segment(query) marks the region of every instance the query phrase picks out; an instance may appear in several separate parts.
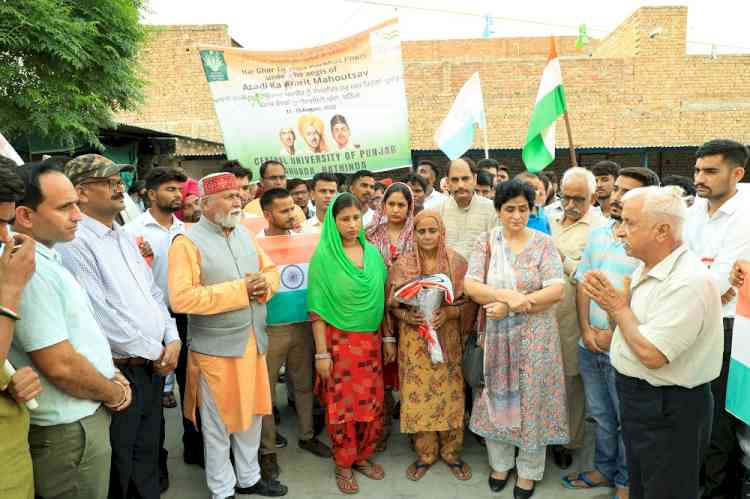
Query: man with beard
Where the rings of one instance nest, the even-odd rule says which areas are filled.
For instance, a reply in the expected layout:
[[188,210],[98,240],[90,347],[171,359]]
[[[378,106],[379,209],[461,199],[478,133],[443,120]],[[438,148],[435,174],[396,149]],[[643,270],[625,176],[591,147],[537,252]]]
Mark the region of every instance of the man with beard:
[[324,172],[320,172],[315,175],[311,181],[312,193],[312,197],[315,207],[315,214],[303,224],[302,233],[321,233],[323,221],[325,220],[326,212],[329,204],[338,191],[338,178],[336,174]]
[[705,461],[705,498],[735,497],[736,486],[739,482],[736,456],[738,452],[737,436],[738,420],[725,410],[725,404],[736,302],[735,292],[728,281],[733,264],[750,250],[750,200],[744,192],[738,190],[737,184],[744,176],[749,154],[747,146],[731,140],[716,139],[703,144],[696,153],[694,176],[697,198],[689,210],[685,228],[685,242],[707,267],[722,295],[724,338],[724,352],[721,373],[711,386],[715,401],[710,445]]
[[198,189],[198,182],[192,178],[188,178],[186,182],[182,184],[181,188],[182,202],[181,210],[175,212],[175,216],[186,223],[197,223],[201,215],[200,201]]
[[427,160],[420,160],[414,170],[415,173],[425,179],[427,186],[427,191],[425,192],[424,209],[438,209],[449,197],[445,194],[435,189],[434,187],[440,176],[437,165],[431,161]]
[[[266,496],[284,496],[288,489],[275,480],[262,478],[258,459],[263,415],[271,415],[271,398],[266,361],[268,342],[266,331],[266,304],[279,287],[279,274],[274,264],[242,224],[241,196],[236,177],[229,173],[215,173],[199,180],[203,217],[174,240],[169,253],[169,280],[170,302],[175,312],[188,314],[188,332],[191,337],[184,414],[195,423],[198,409],[204,437],[206,480],[213,499],[224,499],[239,494],[256,494]],[[233,452],[235,468],[230,461],[230,447]]]
[[591,230],[604,224],[605,220],[598,212],[590,209],[595,198],[596,180],[590,171],[580,167],[570,167],[562,178],[561,201],[563,212],[550,220],[551,233],[556,247],[562,258],[565,276],[564,293],[563,301],[557,305],[556,314],[559,328],[563,365],[565,376],[570,442],[564,446],[552,446],[553,459],[561,469],[567,469],[572,463],[572,451],[584,447],[584,431],[585,399],[582,379],[579,373],[577,341],[581,338],[576,307],[576,295],[574,275]]
[[592,172],[596,179],[597,187],[596,191],[597,205],[601,211],[602,215],[609,216],[609,212],[612,192],[613,192],[615,179],[617,178],[620,167],[618,164],[612,161],[604,160],[593,165]]
[[[499,221],[492,201],[475,193],[476,185],[477,170],[472,160],[467,157],[451,161],[448,171],[448,183],[452,196],[446,201],[434,209],[440,214],[445,224],[446,232],[445,242],[447,246],[468,259],[474,247],[475,242],[479,235],[492,229]],[[425,199],[425,209],[429,209],[427,203]]]
[[[268,344],[267,363],[272,402],[275,402],[275,389],[281,367],[285,364],[287,376],[291,379],[294,392],[295,407],[297,412],[300,431],[299,447],[320,457],[331,458],[330,449],[315,437],[313,425],[313,355],[314,349],[311,322],[291,322],[282,320],[290,313],[279,309],[272,298],[268,308],[267,322]],[[294,202],[289,192],[283,189],[272,189],[263,194],[261,201],[268,227],[257,235],[258,239],[276,236],[286,236],[285,241],[289,241],[294,223]],[[280,472],[276,455],[276,439],[277,431],[273,415],[263,416],[260,455],[261,476],[268,479],[276,479]]]
[[615,484],[617,499],[627,499],[629,479],[620,425],[619,401],[615,386],[615,372],[610,362],[609,351],[615,325],[601,307],[584,293],[581,283],[587,271],[601,271],[618,290],[624,288],[626,278],[630,276],[638,265],[638,260],[627,255],[622,242],[615,234],[622,221],[622,197],[632,189],[659,185],[659,179],[655,172],[641,167],[622,168],[614,185],[610,208],[610,219],[605,225],[591,230],[580,260],[575,269],[576,301],[581,337],[578,341],[578,365],[583,384],[588,412],[596,423],[594,470],[563,476],[563,486],[573,489],[584,489]]
[[[124,230],[134,236],[136,240],[147,242],[153,252],[151,264],[155,281],[162,292],[166,306],[169,307],[167,282],[168,276],[168,253],[172,240],[178,235],[184,233],[185,223],[176,217],[175,213],[183,208],[181,188],[189,181],[179,169],[164,167],[156,167],[149,172],[145,178],[149,208],[135,220],[125,225]],[[182,346],[175,373],[170,374],[167,379],[164,390],[165,396],[172,396],[174,380],[176,374],[181,401],[184,401],[185,374],[187,355],[187,324],[185,315],[170,312],[176,323]],[[184,447],[183,458],[187,464],[203,464],[202,437],[190,421],[183,417],[183,441]],[[168,454],[162,442],[162,448],[160,452],[160,470],[162,489],[166,488],[168,482],[167,463]],[[194,213],[190,218],[187,222],[193,222]],[[162,440],[165,435],[162,428]]]
[[370,201],[374,194],[375,179],[372,172],[365,170],[360,170],[353,174],[349,182],[349,190],[360,202],[362,206],[362,222],[364,227],[367,227],[376,212],[370,208]]
[[181,345],[174,320],[170,317],[164,297],[139,249],[134,237],[122,230],[114,220],[124,205],[123,183],[119,174],[122,168],[103,156],[88,154],[76,158],[65,165],[65,173],[76,188],[84,216],[75,240],[59,247],[63,265],[75,276],[88,296],[97,322],[109,341],[114,364],[130,382],[133,392],[133,404],[126,410],[113,415],[110,430],[112,453],[109,498],[131,498],[135,493],[140,497],[158,499],[160,492],[158,465],[160,435],[162,426],[162,397],[164,377],[176,367]]

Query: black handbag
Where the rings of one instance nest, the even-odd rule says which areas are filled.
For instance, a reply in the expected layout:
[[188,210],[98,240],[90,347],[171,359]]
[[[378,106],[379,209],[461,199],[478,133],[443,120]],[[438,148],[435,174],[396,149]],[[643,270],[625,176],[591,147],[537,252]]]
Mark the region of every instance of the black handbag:
[[[484,386],[484,333],[486,325],[486,314],[483,308],[480,308],[477,324],[477,333],[468,336],[465,343],[462,361],[462,370],[465,382],[472,388],[477,389]],[[486,283],[490,259],[490,248],[488,242],[487,247],[487,255],[485,263],[485,281]]]
[[462,369],[464,380],[471,388],[476,389],[480,388],[484,386],[484,352],[483,345],[479,344],[479,334],[474,334],[467,337],[462,358]]

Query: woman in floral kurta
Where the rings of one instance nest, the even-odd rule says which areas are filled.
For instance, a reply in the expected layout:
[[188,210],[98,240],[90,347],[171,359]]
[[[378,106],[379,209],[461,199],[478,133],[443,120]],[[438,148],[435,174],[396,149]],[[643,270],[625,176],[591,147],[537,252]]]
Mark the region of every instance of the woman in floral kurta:
[[[463,444],[464,424],[464,386],[461,368],[462,340],[466,314],[471,313],[474,307],[468,305],[463,293],[463,282],[467,267],[466,259],[445,247],[445,228],[439,213],[428,210],[419,213],[414,220],[414,234],[416,249],[401,256],[390,269],[387,290],[389,310],[388,322],[395,318],[397,327],[388,327],[399,331],[398,363],[401,394],[401,432],[414,434],[414,445],[418,458],[407,470],[407,478],[418,481],[440,456],[459,480],[471,479],[470,467],[460,459]],[[426,339],[419,334],[418,327],[423,321],[416,311],[395,299],[395,293],[399,288],[421,276],[441,273],[449,277],[453,286],[454,300],[450,305],[444,302],[433,321],[445,362],[432,363]]]
[[[562,298],[563,269],[560,258],[549,235],[525,227],[535,197],[532,189],[517,180],[502,184],[497,190],[495,204],[502,226],[480,236],[471,255],[466,281],[466,293],[487,309],[488,318],[484,336],[485,357],[484,366],[485,385],[474,403],[470,426],[472,431],[486,438],[492,473],[489,486],[496,492],[503,488],[512,467],[517,467],[520,486],[513,492],[516,498],[532,497],[534,482],[542,479],[546,445],[566,443],[569,439],[562,362],[557,325],[553,306]],[[517,459],[514,448],[520,449]]]

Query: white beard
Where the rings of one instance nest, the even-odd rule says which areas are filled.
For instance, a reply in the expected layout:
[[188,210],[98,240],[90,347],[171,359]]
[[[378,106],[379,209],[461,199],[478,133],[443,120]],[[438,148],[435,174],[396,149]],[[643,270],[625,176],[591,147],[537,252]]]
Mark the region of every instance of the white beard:
[[242,218],[242,212],[239,208],[231,211],[225,215],[221,217],[217,217],[216,223],[224,228],[229,229],[233,229],[241,222]]

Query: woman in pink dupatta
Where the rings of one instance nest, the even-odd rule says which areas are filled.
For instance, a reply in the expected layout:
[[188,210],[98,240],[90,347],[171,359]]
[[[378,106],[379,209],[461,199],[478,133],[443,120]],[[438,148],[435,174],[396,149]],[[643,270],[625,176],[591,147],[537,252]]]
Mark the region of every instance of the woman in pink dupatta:
[[[377,247],[386,265],[390,269],[392,265],[399,256],[413,251],[414,247],[413,231],[414,227],[414,205],[412,192],[408,185],[401,182],[395,182],[386,189],[379,209],[366,229],[366,237],[368,241]],[[398,367],[394,351],[393,355],[384,357],[383,373],[385,388],[383,419],[384,429],[377,447],[378,452],[384,451],[391,432],[395,402],[392,391],[398,389]],[[383,336],[394,337],[397,342],[397,333],[387,312],[381,328]]]

